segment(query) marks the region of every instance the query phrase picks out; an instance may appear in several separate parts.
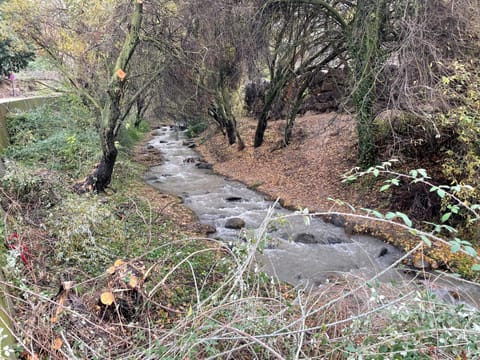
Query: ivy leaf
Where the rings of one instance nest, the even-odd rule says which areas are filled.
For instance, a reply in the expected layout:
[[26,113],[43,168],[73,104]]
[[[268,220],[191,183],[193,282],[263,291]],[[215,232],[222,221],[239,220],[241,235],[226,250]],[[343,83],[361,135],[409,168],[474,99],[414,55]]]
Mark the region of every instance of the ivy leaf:
[[441,198],[443,199],[444,198],[446,194],[445,190],[438,188],[437,189],[437,195]]

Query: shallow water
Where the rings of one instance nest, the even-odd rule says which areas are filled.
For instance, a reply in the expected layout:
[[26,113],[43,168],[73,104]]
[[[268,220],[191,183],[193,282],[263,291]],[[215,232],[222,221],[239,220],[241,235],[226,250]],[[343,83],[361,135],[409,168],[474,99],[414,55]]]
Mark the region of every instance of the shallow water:
[[[340,273],[350,273],[361,276],[370,276],[388,267],[402,255],[401,251],[375,238],[366,236],[347,236],[342,228],[324,222],[317,218],[312,218],[309,225],[305,224],[304,217],[264,199],[263,195],[249,189],[243,184],[223,178],[207,169],[199,169],[195,164],[200,156],[192,149],[185,146],[185,134],[169,127],[164,127],[155,131],[155,138],[148,143],[162,152],[165,161],[162,165],[151,168],[146,175],[146,182],[162,191],[182,197],[185,204],[195,212],[201,222],[215,226],[217,231],[212,237],[233,243],[242,241],[248,231],[257,229],[262,223],[270,207],[274,206],[275,216],[281,218],[272,222],[268,234],[268,247],[258,259],[267,272],[290,284],[308,283],[312,285],[320,285]],[[242,218],[246,224],[246,229],[240,230],[226,229],[225,224],[229,218]],[[400,277],[394,269],[383,275],[383,281]],[[302,235],[315,242],[310,244],[296,242],[292,240]],[[236,201],[227,201],[234,196]]]

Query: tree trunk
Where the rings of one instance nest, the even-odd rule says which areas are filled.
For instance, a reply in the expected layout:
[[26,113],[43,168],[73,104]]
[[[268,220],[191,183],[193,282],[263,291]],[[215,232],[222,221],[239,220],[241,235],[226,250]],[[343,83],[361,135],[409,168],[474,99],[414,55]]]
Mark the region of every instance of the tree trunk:
[[245,145],[243,141],[243,139],[242,139],[237,127],[236,128],[236,133],[238,146],[238,150],[241,151],[245,149]]
[[276,77],[272,82],[266,93],[263,107],[257,123],[254,141],[254,148],[259,147],[263,144],[264,136],[267,127],[268,119],[271,110],[273,105],[290,77],[287,75]]
[[102,192],[107,188],[111,181],[112,175],[118,152],[115,145],[115,141],[119,132],[123,118],[120,106],[123,97],[126,78],[124,73],[139,41],[139,37],[142,20],[143,6],[140,0],[135,3],[135,9],[132,15],[130,30],[125,39],[122,49],[117,58],[113,74],[110,80],[107,99],[105,104],[101,113],[100,134],[100,138],[102,150],[102,157],[93,174],[87,177],[83,184],[78,184],[73,187],[79,192],[84,192],[89,190],[93,190],[97,192]]
[[136,110],[134,126],[136,128],[138,128],[143,119],[143,116],[146,108],[145,103],[145,99],[143,96],[139,96],[137,99],[136,104]]
[[119,128],[118,120],[121,115],[119,104],[122,96],[117,91],[113,91],[109,98],[102,114],[101,129],[102,157],[98,166],[94,173],[95,182],[94,185],[93,190],[100,192],[104,191],[111,182],[112,175],[118,152],[115,145],[115,140],[117,136]]
[[381,35],[382,28],[385,22],[386,10],[386,4],[385,0],[367,0],[358,2],[357,7],[357,11],[350,36],[350,53],[353,65],[353,72],[354,86],[352,94],[354,104],[356,112],[356,125],[358,137],[358,152],[359,164],[365,168],[375,164],[377,157],[375,142],[374,115],[374,107],[376,99],[375,93],[377,73],[382,63],[383,59],[381,47],[382,42]]
[[226,130],[227,135],[229,144],[232,145],[236,142],[236,133],[234,123],[230,120],[232,119],[225,118]]

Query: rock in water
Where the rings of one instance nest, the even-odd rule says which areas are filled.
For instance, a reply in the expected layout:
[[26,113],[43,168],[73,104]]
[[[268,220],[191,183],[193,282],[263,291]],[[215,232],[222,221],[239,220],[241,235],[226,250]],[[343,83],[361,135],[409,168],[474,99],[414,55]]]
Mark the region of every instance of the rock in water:
[[200,169],[212,169],[212,165],[208,163],[204,162],[198,162],[200,163],[196,163],[195,166]]
[[234,229],[241,229],[245,227],[245,225],[246,225],[244,220],[240,218],[231,218],[227,220],[225,224],[225,228]]
[[242,200],[242,198],[240,197],[235,196],[231,196],[224,199],[228,202],[238,202]]
[[312,244],[317,243],[316,239],[314,235],[309,233],[300,233],[295,235],[293,241],[297,243]]
[[336,226],[339,227],[344,227],[345,225],[346,220],[345,219],[343,216],[337,214],[333,214],[331,217],[331,223]]
[[385,247],[383,247],[380,251],[378,257],[382,257],[386,255],[388,253],[388,249]]

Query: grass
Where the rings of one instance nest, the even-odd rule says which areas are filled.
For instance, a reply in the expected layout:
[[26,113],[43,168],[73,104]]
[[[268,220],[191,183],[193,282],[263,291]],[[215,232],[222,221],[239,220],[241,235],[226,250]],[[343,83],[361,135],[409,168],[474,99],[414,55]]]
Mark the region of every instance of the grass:
[[[11,315],[18,344],[17,357],[47,359],[377,359],[451,359],[480,356],[479,314],[467,306],[453,305],[440,301],[428,288],[415,286],[411,283],[392,284],[346,276],[316,289],[288,286],[256,269],[255,257],[266,241],[265,234],[273,215],[267,213],[264,224],[244,243],[232,249],[217,241],[199,237],[186,231],[185,222],[192,221],[181,216],[182,205],[146,186],[141,178],[146,168],[131,162],[132,145],[142,136],[136,129],[125,129],[121,139],[122,150],[114,174],[113,190],[101,195],[88,194],[80,196],[71,191],[72,180],[90,170],[98,147],[92,138],[79,136],[95,130],[88,111],[72,100],[63,100],[58,105],[23,115],[25,120],[16,122],[12,136],[24,140],[23,147],[7,148],[7,174],[2,180],[2,206],[7,212],[1,229],[5,241],[16,233],[14,246],[5,253],[5,286],[14,311]],[[74,142],[80,151],[63,156],[77,159],[68,166],[55,163],[55,157],[64,154],[69,142],[60,142],[62,130],[78,135]],[[114,301],[111,306],[100,301],[103,293],[113,293]],[[22,246],[28,247],[27,264],[22,259]],[[44,145],[50,142],[54,156]],[[25,149],[36,150],[32,155]]]

